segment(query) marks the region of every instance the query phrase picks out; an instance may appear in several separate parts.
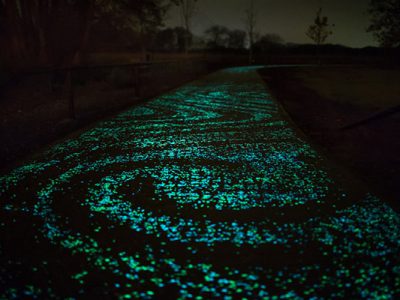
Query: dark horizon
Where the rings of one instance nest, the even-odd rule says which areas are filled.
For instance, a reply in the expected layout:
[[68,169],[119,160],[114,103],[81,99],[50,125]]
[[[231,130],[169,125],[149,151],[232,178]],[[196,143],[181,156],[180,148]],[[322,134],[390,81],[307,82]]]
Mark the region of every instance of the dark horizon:
[[[335,24],[334,33],[327,41],[327,43],[334,44],[341,44],[345,46],[360,48],[370,46],[379,46],[371,33],[366,32],[366,29],[370,23],[370,17],[367,12],[369,0],[355,0],[351,1],[339,0],[313,0],[309,1],[305,0],[273,0],[267,1],[255,0],[256,8],[258,15],[257,32],[261,34],[272,33],[280,35],[287,43],[307,44],[312,42],[305,34],[307,28],[312,22],[319,7],[323,7],[323,14],[329,18],[329,22]],[[193,21],[193,32],[195,35],[202,36],[207,28],[214,25],[221,25],[233,29],[245,29],[244,18],[244,13],[248,1],[244,0],[221,0],[217,1],[207,0],[200,0],[197,5],[197,11]],[[169,11],[166,26],[171,27],[181,25],[179,14],[176,8],[174,7]]]

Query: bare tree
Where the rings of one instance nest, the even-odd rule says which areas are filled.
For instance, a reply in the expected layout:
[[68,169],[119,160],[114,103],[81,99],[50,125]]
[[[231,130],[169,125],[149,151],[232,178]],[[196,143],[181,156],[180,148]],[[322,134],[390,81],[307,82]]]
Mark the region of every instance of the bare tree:
[[167,8],[166,0],[60,0],[56,1],[52,0],[29,1],[15,0],[0,0],[0,55],[7,58],[7,67],[14,70],[29,67],[44,67],[58,68],[62,67],[67,69],[65,85],[68,92],[70,116],[75,119],[72,83],[72,68],[82,63],[91,30],[91,26],[95,20],[104,15],[111,16],[124,26],[140,31],[141,42],[145,50],[146,36],[150,31],[162,25],[162,21]]
[[191,35],[191,32],[192,20],[195,13],[196,5],[197,0],[175,0],[175,4],[179,5],[182,24],[186,31],[185,36],[185,45],[184,49],[185,53],[188,53]]
[[251,65],[254,61],[254,48],[255,38],[256,34],[255,31],[257,20],[257,18],[255,10],[254,0],[250,0],[248,9],[245,11],[246,15],[245,21],[246,25],[246,28],[249,39],[249,62]]
[[322,8],[320,8],[317,12],[317,14],[313,24],[309,26],[308,30],[307,30],[306,34],[309,38],[315,42],[317,54],[318,64],[321,64],[320,55],[320,48],[322,44],[324,44],[328,37],[333,34],[332,27],[335,25],[331,25],[328,23],[328,19],[326,16],[322,16]]
[[51,0],[30,1],[14,0],[0,0],[0,54],[12,64],[23,67],[33,64],[52,67],[71,67],[81,63],[86,50],[92,25],[102,17],[112,18],[119,28],[128,28],[140,33],[140,41],[144,50],[150,33],[163,24],[163,19],[170,1],[164,0],[62,0],[57,1]]
[[35,1],[5,0],[0,2],[0,28],[3,29],[0,38],[0,46],[2,54],[10,61],[17,66],[21,65],[23,67],[33,64],[37,64],[43,66],[64,66],[69,65],[71,60],[76,60],[79,55],[80,49],[85,45],[88,29],[88,23],[93,13],[94,1],[85,0],[79,1],[51,1],[49,0]]

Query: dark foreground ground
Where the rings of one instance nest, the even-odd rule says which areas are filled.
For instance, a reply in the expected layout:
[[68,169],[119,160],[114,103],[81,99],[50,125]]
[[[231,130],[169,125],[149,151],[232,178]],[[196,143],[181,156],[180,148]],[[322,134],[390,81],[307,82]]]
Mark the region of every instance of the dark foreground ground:
[[328,66],[326,67],[305,67],[262,69],[261,74],[270,89],[297,125],[316,143],[322,146],[324,152],[333,160],[345,166],[368,184],[371,189],[389,201],[399,210],[400,207],[400,110],[396,113],[374,121],[346,130],[340,129],[346,126],[392,107],[400,105],[400,70],[386,68],[360,67],[347,66],[343,67]]
[[331,164],[290,121],[267,91],[255,68],[234,68],[215,73],[127,111],[75,135],[39,154],[27,163],[0,177],[0,298],[11,299],[31,298],[48,299],[298,299],[304,298],[393,299],[400,293],[400,216],[384,201],[371,194],[369,189],[345,171]]

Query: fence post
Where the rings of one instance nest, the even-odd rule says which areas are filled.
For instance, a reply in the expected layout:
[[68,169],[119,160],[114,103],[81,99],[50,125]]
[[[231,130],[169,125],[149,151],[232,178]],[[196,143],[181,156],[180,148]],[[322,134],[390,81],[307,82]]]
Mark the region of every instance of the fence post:
[[135,78],[135,84],[134,82],[135,90],[135,94],[138,98],[139,97],[141,96],[140,85],[140,67],[138,66],[134,66]]
[[74,91],[73,84],[72,71],[70,68],[67,72],[67,87],[68,105],[69,117],[74,120],[76,119],[75,106]]

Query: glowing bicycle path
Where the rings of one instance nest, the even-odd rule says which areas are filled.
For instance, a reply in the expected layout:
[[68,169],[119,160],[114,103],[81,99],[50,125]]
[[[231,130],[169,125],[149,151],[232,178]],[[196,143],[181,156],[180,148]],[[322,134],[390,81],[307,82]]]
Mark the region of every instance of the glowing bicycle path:
[[295,129],[267,92],[255,68],[235,68],[218,72],[123,113],[53,147],[30,163],[0,177],[0,299],[30,298],[79,299],[119,298],[162,299],[329,299],[336,298],[391,299],[400,294],[400,216],[388,206],[329,165]]

